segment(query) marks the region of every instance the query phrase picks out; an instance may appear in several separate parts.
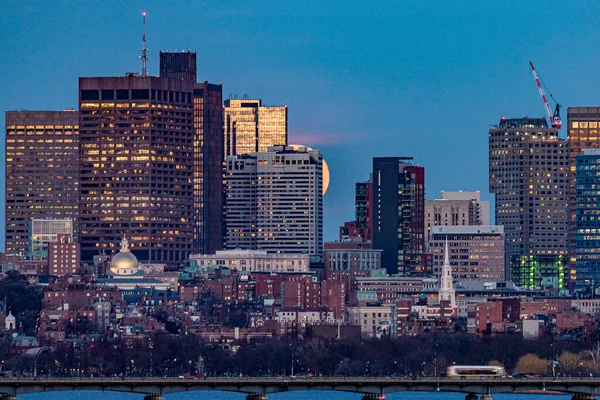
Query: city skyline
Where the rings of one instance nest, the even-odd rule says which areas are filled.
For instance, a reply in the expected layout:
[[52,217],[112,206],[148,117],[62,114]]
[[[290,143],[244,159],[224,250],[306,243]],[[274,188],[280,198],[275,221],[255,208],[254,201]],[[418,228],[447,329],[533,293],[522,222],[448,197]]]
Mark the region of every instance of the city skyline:
[[[47,10],[17,2],[7,2],[1,20],[6,39],[0,46],[10,62],[0,64],[6,84],[0,99],[4,109],[60,110],[76,106],[78,76],[123,76],[127,71],[140,71],[141,11],[148,13],[149,74],[158,75],[158,50],[181,49],[215,54],[198,68],[198,81],[223,82],[223,98],[246,92],[269,103],[289,106],[290,142],[306,144],[321,151],[332,167],[332,186],[324,201],[324,239],[336,239],[338,227],[353,216],[352,204],[340,200],[352,197],[355,182],[364,180],[374,156],[408,156],[427,169],[426,198],[434,198],[440,190],[481,190],[483,199],[492,199],[487,192],[487,126],[498,122],[501,117],[542,116],[544,111],[527,67],[531,59],[558,101],[563,105],[563,121],[566,107],[597,103],[591,89],[598,78],[593,75],[594,57],[574,57],[591,46],[592,12],[578,18],[578,25],[570,24],[578,10],[564,10],[550,38],[546,20],[539,18],[539,4],[510,3],[506,6],[441,5],[427,11],[411,5],[380,4],[368,10],[351,3],[337,3],[314,9],[308,6],[290,15],[284,7],[275,4],[266,11],[254,4],[237,11],[235,6],[208,2],[202,10],[191,4],[188,13],[153,2],[111,13],[115,3],[91,4],[62,4]],[[34,26],[24,25],[34,12],[43,15]],[[213,15],[227,18],[205,18],[203,25],[192,23],[198,16]],[[503,30],[503,16],[511,16],[511,29]],[[557,43],[566,54],[557,61],[555,54]],[[553,14],[559,3],[550,3],[543,8]],[[467,147],[470,159],[455,156]],[[167,23],[176,17],[180,20],[176,27]],[[351,166],[345,161],[348,155],[354,158]]]

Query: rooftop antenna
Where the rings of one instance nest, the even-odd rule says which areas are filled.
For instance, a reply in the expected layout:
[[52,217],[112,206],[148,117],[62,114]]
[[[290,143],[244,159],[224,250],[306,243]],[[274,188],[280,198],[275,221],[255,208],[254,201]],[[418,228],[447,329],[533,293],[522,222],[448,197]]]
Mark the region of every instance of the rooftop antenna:
[[142,60],[142,77],[146,77],[147,75],[147,62],[148,56],[147,58],[146,36],[146,12],[142,12],[143,20],[143,25],[144,29],[143,30],[142,47],[140,59]]

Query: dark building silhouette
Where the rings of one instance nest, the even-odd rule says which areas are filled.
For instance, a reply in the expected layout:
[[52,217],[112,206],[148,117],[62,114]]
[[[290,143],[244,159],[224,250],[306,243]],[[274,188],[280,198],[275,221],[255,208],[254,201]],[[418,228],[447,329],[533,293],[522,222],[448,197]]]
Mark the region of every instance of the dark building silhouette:
[[222,86],[206,82],[194,84],[194,129],[195,133],[194,146],[194,230],[193,253],[212,254],[223,248],[224,235],[223,176],[223,159],[224,137],[222,131]]
[[38,219],[43,218],[72,219],[74,234],[77,235],[79,190],[79,164],[78,160],[79,146],[78,113],[74,111],[6,111],[6,154],[5,209],[6,223],[5,227],[6,255],[26,255],[28,251],[29,222],[31,218]]
[[185,260],[192,252],[194,201],[193,181],[194,177],[194,85],[192,81],[153,77],[143,77],[130,74],[125,77],[79,78],[80,174],[80,238],[83,260],[88,260],[104,251],[109,253],[117,249],[123,235],[127,235],[132,253],[141,261],[176,263]]
[[424,168],[412,165],[412,158],[406,157],[382,157],[373,159],[372,189],[373,211],[373,248],[383,250],[382,257],[382,267],[387,269],[388,273],[393,274],[397,273],[409,276],[421,276],[426,275],[430,256],[425,254],[424,214]]
[[160,51],[160,76],[163,77],[175,79],[191,81],[195,83],[197,79],[197,74],[196,53],[191,51],[183,52],[174,52]]

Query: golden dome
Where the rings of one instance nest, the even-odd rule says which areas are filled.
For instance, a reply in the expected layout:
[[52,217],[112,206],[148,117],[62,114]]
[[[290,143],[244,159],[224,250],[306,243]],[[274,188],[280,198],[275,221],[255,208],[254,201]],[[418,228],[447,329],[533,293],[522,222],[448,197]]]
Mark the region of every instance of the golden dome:
[[121,243],[121,248],[120,252],[113,257],[111,261],[111,270],[114,274],[119,275],[131,275],[137,273],[139,270],[139,263],[135,255],[131,253],[128,247],[128,242],[125,237]]

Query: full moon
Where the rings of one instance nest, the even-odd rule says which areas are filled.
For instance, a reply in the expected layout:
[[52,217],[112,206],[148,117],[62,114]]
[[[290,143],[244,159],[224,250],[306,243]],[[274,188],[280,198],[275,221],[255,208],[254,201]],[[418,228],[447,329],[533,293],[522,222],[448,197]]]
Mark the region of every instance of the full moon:
[[[322,169],[323,169],[322,173],[323,177],[322,188],[322,194],[325,195],[328,189],[330,181],[330,173],[328,165],[323,157],[323,164]],[[298,150],[299,148],[304,147],[309,150],[309,151],[314,149],[307,146],[295,144],[291,144],[287,146],[291,146],[294,150]]]

